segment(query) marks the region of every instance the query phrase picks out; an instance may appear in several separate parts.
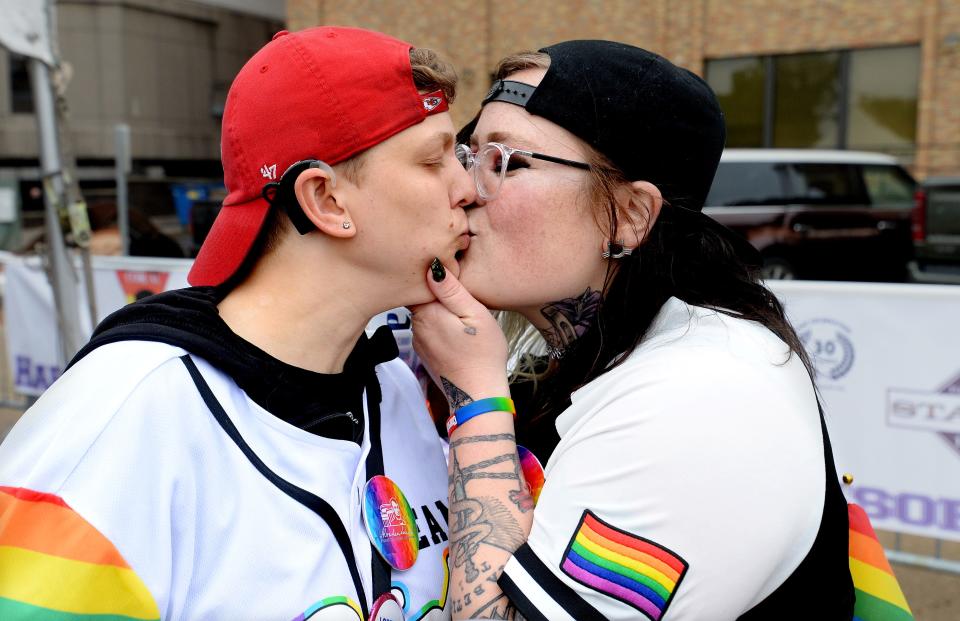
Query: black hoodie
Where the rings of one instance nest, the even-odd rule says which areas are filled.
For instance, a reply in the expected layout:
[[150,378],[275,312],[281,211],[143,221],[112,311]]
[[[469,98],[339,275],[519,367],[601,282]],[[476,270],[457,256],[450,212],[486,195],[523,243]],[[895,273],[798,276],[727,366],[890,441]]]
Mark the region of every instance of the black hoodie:
[[[223,295],[213,287],[197,287],[166,292],[129,304],[107,317],[96,329],[89,343],[73,358],[68,368],[98,347],[114,342],[128,340],[157,341],[179,347],[205,360],[229,376],[255,402],[273,415],[308,432],[330,438],[361,442],[364,428],[362,399],[366,381],[371,377],[373,367],[398,355],[396,344],[389,329],[385,327],[377,331],[371,339],[362,334],[347,360],[343,372],[336,374],[315,373],[280,361],[234,333],[220,316],[217,307]],[[184,390],[196,390],[185,375]]]

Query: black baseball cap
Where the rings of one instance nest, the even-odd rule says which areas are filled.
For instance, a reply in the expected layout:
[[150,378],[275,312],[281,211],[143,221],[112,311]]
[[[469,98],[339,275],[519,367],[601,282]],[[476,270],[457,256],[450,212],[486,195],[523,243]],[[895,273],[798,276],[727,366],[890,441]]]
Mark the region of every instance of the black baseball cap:
[[[711,88],[698,76],[655,53],[623,43],[600,40],[573,40],[539,49],[550,57],[550,66],[540,84],[535,87],[516,81],[496,80],[483,102],[502,101],[523,107],[530,113],[554,122],[585,141],[615,164],[629,180],[645,180],[656,185],[670,206],[660,215],[714,230],[730,243],[742,259],[751,264],[760,264],[759,253],[747,240],[701,213],[724,147],[726,131],[723,113]],[[470,136],[476,123],[475,118],[460,134]]]

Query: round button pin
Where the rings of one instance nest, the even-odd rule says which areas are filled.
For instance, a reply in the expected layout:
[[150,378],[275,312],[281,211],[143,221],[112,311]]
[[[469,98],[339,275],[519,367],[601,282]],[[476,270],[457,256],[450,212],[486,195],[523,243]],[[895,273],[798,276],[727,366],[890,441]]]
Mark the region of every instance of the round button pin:
[[398,570],[406,570],[414,565],[418,554],[419,532],[412,509],[398,485],[386,476],[376,475],[369,480],[364,489],[362,511],[364,524],[370,539],[376,549],[391,567]]
[[539,497],[545,481],[544,474],[544,468],[538,459],[531,451],[524,447],[518,445],[517,450],[521,468],[527,487],[535,505]]
[[402,607],[396,597],[391,593],[387,593],[380,596],[374,603],[369,617],[370,621],[405,621],[405,616]]

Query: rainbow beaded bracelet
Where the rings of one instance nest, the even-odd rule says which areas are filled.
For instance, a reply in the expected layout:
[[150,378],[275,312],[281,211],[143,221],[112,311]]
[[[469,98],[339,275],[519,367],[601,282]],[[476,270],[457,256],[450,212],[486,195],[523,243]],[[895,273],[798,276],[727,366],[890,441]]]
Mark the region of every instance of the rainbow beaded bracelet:
[[448,436],[458,427],[474,417],[491,412],[497,412],[501,411],[511,413],[515,418],[516,412],[514,403],[512,399],[507,397],[492,397],[475,401],[456,410],[452,416],[448,419],[446,425]]

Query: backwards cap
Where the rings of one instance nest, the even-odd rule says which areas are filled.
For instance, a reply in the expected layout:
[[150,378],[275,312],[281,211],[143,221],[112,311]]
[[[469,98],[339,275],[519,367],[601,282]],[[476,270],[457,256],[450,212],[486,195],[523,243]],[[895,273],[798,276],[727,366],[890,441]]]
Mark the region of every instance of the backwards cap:
[[538,50],[550,56],[550,66],[537,88],[521,82],[497,80],[483,102],[502,101],[522,106],[530,113],[547,119],[575,134],[609,159],[631,180],[646,180],[656,185],[671,206],[670,216],[713,229],[731,243],[743,259],[755,264],[759,261],[756,251],[745,239],[701,213],[723,150],[725,138],[724,117],[713,91],[701,78],[654,53],[628,44],[598,40],[575,40],[557,44]]
[[222,124],[221,155],[228,194],[221,210],[194,263],[187,280],[194,286],[222,284],[234,274],[248,255],[271,207],[262,195],[265,184],[277,181],[286,169],[300,160],[317,159],[329,165],[340,163],[424,120],[426,116],[448,110],[443,91],[421,95],[414,84],[409,56],[412,45],[383,34],[355,28],[319,27],[293,33],[279,32],[241,68],[228,93]]

